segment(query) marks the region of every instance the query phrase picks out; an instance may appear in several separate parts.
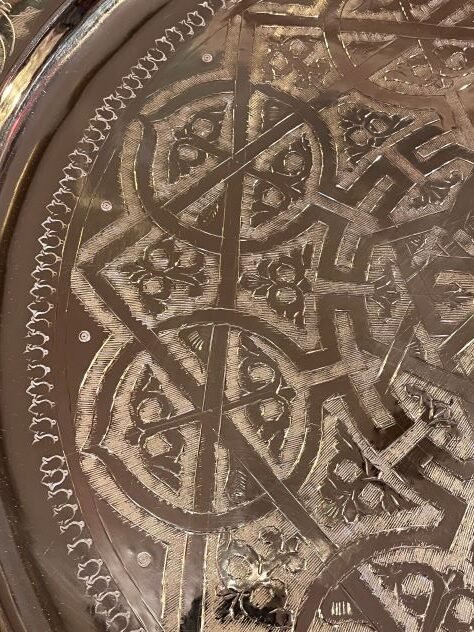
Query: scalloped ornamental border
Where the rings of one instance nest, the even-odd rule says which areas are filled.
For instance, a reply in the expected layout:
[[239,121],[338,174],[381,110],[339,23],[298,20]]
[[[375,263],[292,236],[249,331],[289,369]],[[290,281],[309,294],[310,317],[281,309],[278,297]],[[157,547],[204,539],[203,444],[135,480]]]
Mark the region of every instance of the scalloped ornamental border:
[[46,449],[40,468],[42,484],[47,488],[50,502],[61,532],[66,537],[68,553],[77,561],[77,577],[85,584],[86,592],[93,600],[95,614],[104,619],[107,629],[116,632],[145,632],[135,616],[123,603],[122,596],[102,560],[94,554],[93,544],[74,493],[65,455],[61,448],[57,419],[54,415],[52,368],[48,362],[50,341],[49,328],[52,323],[56,288],[68,224],[80,195],[81,186],[93,167],[100,150],[108,138],[114,121],[118,119],[118,111],[125,109],[168,58],[174,54],[181,43],[195,36],[215,14],[240,0],[207,0],[199,3],[197,10],[189,12],[176,26],[166,29],[163,36],[155,40],[154,44],[122,80],[114,93],[106,97],[91,119],[75,149],[69,156],[69,162],[62,171],[59,187],[47,209],[48,215],[42,224],[44,231],[39,241],[41,248],[35,259],[37,265],[31,275],[34,281],[30,294],[33,300],[27,307],[31,315],[26,327],[26,352],[30,382],[26,392],[32,400],[28,410],[33,418],[30,427],[33,434],[33,444],[40,443]]

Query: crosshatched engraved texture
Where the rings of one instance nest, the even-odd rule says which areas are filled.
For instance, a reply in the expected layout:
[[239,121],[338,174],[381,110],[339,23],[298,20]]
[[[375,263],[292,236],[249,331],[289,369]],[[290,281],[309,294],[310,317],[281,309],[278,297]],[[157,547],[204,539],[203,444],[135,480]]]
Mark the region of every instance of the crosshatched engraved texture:
[[[301,0],[293,2],[202,3],[154,43],[122,84],[102,105],[75,149],[48,212],[35,272],[28,331],[34,440],[44,452],[41,472],[61,528],[78,560],[78,574],[110,629],[147,631],[249,630],[466,632],[474,627],[472,548],[474,543],[473,432],[474,221],[471,215],[474,190],[474,8],[454,0]],[[89,356],[69,410],[55,411],[57,393],[67,387],[61,369],[72,369],[71,334]],[[102,536],[116,529],[124,546],[109,547]]]

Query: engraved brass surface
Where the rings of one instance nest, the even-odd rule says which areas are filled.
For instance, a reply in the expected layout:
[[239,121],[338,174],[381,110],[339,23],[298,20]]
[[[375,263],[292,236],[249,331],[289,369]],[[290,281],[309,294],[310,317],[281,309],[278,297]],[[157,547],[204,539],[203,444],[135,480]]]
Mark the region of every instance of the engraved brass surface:
[[156,0],[0,1],[0,160],[2,229],[1,424],[2,502],[0,534],[8,544],[0,555],[0,599],[7,632],[149,632],[292,631],[299,632],[467,632],[474,629],[474,215],[474,4],[457,0]]

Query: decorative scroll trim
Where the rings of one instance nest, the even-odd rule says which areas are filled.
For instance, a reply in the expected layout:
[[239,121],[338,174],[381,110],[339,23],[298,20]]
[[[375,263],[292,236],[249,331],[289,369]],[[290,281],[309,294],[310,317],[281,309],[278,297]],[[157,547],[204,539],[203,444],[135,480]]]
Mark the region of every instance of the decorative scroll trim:
[[163,36],[155,40],[154,44],[122,80],[117,89],[103,100],[103,104],[95,112],[63,171],[59,187],[47,208],[48,216],[42,224],[44,231],[39,239],[40,249],[35,259],[37,265],[31,275],[34,282],[30,291],[33,301],[27,306],[31,315],[26,327],[26,352],[30,381],[27,392],[31,399],[29,410],[32,416],[30,427],[34,437],[33,444],[39,443],[47,449],[41,465],[42,483],[48,490],[48,495],[61,532],[66,537],[68,553],[76,559],[78,566],[77,577],[85,584],[87,594],[93,599],[95,614],[104,619],[107,630],[118,632],[145,632],[134,615],[121,602],[121,595],[102,560],[94,552],[92,539],[88,531],[75,495],[65,455],[61,448],[54,402],[51,398],[54,388],[49,357],[51,340],[50,327],[53,322],[56,287],[68,225],[79,196],[82,184],[91,171],[99,152],[108,138],[114,121],[118,119],[118,113],[126,108],[158,70],[161,64],[174,54],[181,44],[201,30],[216,13],[231,4],[235,4],[235,0],[207,0],[199,3],[197,9],[188,13],[176,26],[166,29]]

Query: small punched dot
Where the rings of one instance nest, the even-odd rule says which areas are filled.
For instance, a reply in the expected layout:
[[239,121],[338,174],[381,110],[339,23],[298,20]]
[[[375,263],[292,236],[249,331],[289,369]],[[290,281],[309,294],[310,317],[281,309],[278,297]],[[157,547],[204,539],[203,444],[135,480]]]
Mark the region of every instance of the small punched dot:
[[139,566],[143,568],[147,568],[151,565],[152,559],[151,555],[147,552],[143,551],[144,552],[140,552],[137,556],[137,562]]
[[89,331],[85,330],[84,330],[80,332],[79,337],[80,342],[86,343],[90,341],[91,339],[91,335]]

